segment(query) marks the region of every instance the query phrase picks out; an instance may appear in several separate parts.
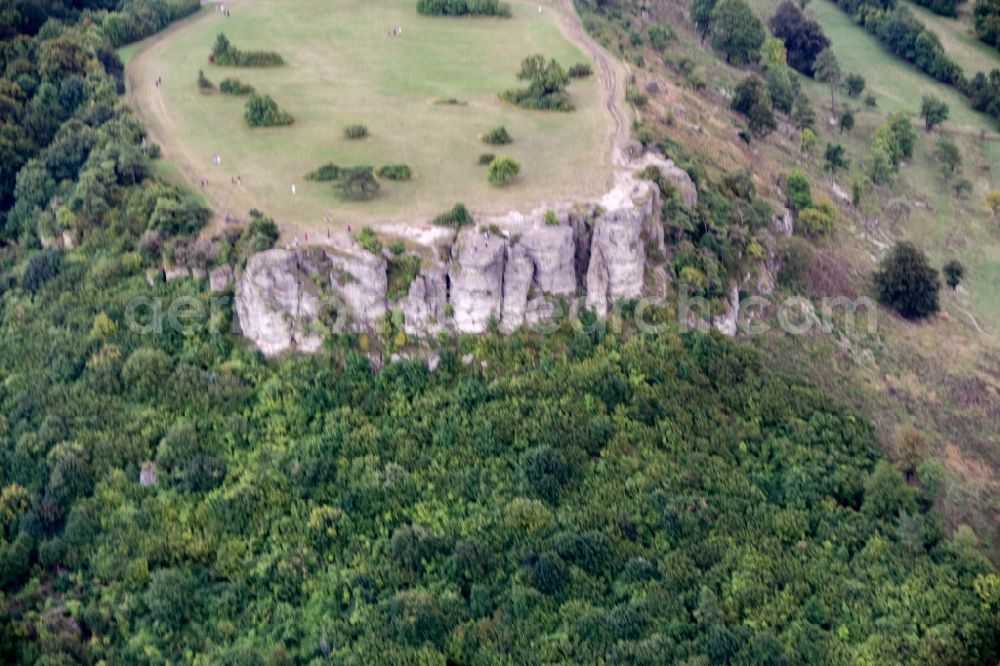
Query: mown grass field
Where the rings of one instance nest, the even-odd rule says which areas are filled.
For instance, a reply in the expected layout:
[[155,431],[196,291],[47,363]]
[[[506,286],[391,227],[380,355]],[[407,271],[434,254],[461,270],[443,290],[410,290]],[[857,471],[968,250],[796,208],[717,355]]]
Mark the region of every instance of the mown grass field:
[[[590,59],[563,35],[554,4],[514,0],[513,19],[427,18],[417,15],[414,0],[386,0],[376,3],[360,0],[239,0],[225,3],[231,18],[209,9],[130,53],[129,77],[134,104],[169,158],[196,187],[207,178],[206,194],[218,213],[245,217],[250,207],[259,207],[282,224],[304,227],[323,224],[328,215],[336,224],[401,220],[421,222],[461,200],[481,212],[502,212],[602,192],[609,180],[611,121],[603,106],[599,84],[593,77],[571,83],[570,94],[578,109],[570,114],[526,111],[501,103],[497,93],[519,84],[515,76],[523,58],[538,52],[568,65]],[[405,163],[413,167],[413,182],[383,182],[382,195],[374,202],[346,204],[337,199],[332,184],[306,182],[304,174],[327,161],[346,166]],[[244,98],[199,93],[195,82],[200,68],[215,84],[232,75],[271,96],[296,119],[292,127],[250,130],[243,121]],[[279,51],[288,64],[274,69],[225,68],[208,65],[208,55],[220,31],[239,49]],[[486,152],[511,155],[524,166],[519,182],[507,188],[490,187],[477,157]],[[479,136],[497,125],[506,125],[515,142],[507,146],[486,146]],[[343,136],[344,127],[357,122],[368,126],[370,137],[353,142]],[[439,103],[451,97],[463,102],[457,106]],[[386,34],[397,26],[404,31],[396,38]],[[215,155],[222,157],[222,166],[212,166]]]

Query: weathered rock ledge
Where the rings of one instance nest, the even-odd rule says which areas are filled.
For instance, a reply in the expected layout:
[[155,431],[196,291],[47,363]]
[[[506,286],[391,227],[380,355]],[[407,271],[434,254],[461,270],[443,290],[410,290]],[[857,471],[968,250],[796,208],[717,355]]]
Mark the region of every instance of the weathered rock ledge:
[[236,281],[236,307],[243,333],[268,356],[291,350],[310,352],[318,350],[326,332],[337,326],[373,332],[389,311],[397,311],[407,335],[430,335],[442,331],[479,334],[494,326],[509,333],[546,315],[553,297],[562,297],[574,308],[581,302],[603,317],[619,299],[638,298],[649,292],[647,275],[657,268],[661,290],[669,272],[648,264],[654,256],[661,264],[666,256],[660,212],[660,194],[656,185],[635,175],[637,171],[653,164],[679,188],[687,205],[697,203],[697,191],[690,178],[670,161],[647,155],[630,171],[619,174],[615,187],[599,200],[539,209],[528,215],[516,213],[484,220],[453,234],[443,246],[421,248],[421,269],[404,296],[391,303],[387,297],[387,261],[357,247],[274,249],[254,255]]

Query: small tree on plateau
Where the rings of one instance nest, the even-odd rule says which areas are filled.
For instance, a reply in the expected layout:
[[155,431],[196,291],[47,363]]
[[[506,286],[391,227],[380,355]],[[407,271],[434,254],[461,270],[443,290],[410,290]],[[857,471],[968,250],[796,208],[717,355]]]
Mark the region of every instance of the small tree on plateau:
[[875,274],[875,284],[879,298],[884,304],[895,309],[904,317],[911,319],[923,318],[936,313],[939,309],[938,293],[940,288],[940,282],[938,271],[932,267],[924,253],[910,243],[902,241],[894,247],[881,263],[879,269]]
[[948,104],[933,96],[923,96],[920,113],[920,117],[925,121],[925,129],[928,133],[936,126],[948,119],[950,110]]
[[507,157],[497,157],[490,165],[488,175],[489,182],[495,185],[505,186],[517,178],[520,172],[521,168],[520,164],[511,158]]

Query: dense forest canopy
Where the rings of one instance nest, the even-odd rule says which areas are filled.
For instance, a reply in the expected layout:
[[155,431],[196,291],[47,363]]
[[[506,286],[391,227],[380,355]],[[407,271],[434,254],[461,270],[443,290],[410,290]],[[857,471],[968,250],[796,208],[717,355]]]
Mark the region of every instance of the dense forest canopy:
[[[995,664],[997,655],[1000,581],[968,530],[951,537],[934,506],[941,492],[941,470],[930,463],[899,471],[885,461],[866,421],[801,382],[766,370],[752,349],[703,333],[646,336],[563,330],[545,338],[486,336],[443,343],[434,372],[419,358],[374,369],[354,336],[332,339],[320,355],[266,361],[232,333],[233,313],[192,281],[148,280],[146,272],[168,254],[189,251],[208,214],[189,195],[153,178],[142,128],[118,100],[122,70],[108,26],[163,3],[62,4],[16,3],[48,12],[13,23],[25,34],[0,44],[0,134],[3,237],[0,247],[0,628],[0,659],[5,663],[450,663]],[[128,325],[136,298],[200,304],[209,315],[187,334],[147,319]],[[260,220],[239,239],[239,252],[268,247],[277,234]],[[65,232],[75,248],[40,248],[40,240]],[[113,10],[97,21],[83,10]]]

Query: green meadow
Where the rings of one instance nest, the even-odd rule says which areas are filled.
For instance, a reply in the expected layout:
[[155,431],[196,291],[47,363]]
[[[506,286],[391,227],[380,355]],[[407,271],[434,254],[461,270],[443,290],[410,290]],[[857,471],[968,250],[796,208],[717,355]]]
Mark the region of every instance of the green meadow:
[[[287,227],[382,221],[424,221],[461,200],[477,211],[497,213],[602,192],[609,182],[611,121],[602,104],[600,86],[594,77],[573,81],[568,90],[577,109],[569,113],[526,111],[500,102],[499,92],[521,84],[515,78],[523,58],[539,52],[567,66],[590,59],[563,34],[555,5],[515,1],[512,19],[419,17],[413,0],[388,0],[376,3],[360,0],[245,0],[226,4],[230,17],[209,9],[144,44],[130,57],[129,76],[134,103],[170,161],[205,193],[219,215],[245,216],[248,209],[258,207]],[[380,197],[365,203],[343,203],[337,197],[332,184],[305,181],[304,174],[329,161],[344,166],[405,163],[414,170],[411,182],[383,182]],[[296,120],[290,128],[250,129],[243,121],[244,98],[199,92],[196,82],[199,69],[217,86],[225,77],[236,77],[275,99]],[[269,69],[210,66],[207,58],[220,31],[243,50],[272,50],[281,54],[287,64]],[[502,189],[488,184],[485,168],[476,164],[481,153],[507,154],[523,164],[520,179]],[[487,146],[480,135],[499,125],[505,125],[515,141],[508,146]],[[351,124],[366,124],[370,135],[361,141],[344,138],[344,128]],[[399,36],[388,35],[395,27],[403,30]]]

